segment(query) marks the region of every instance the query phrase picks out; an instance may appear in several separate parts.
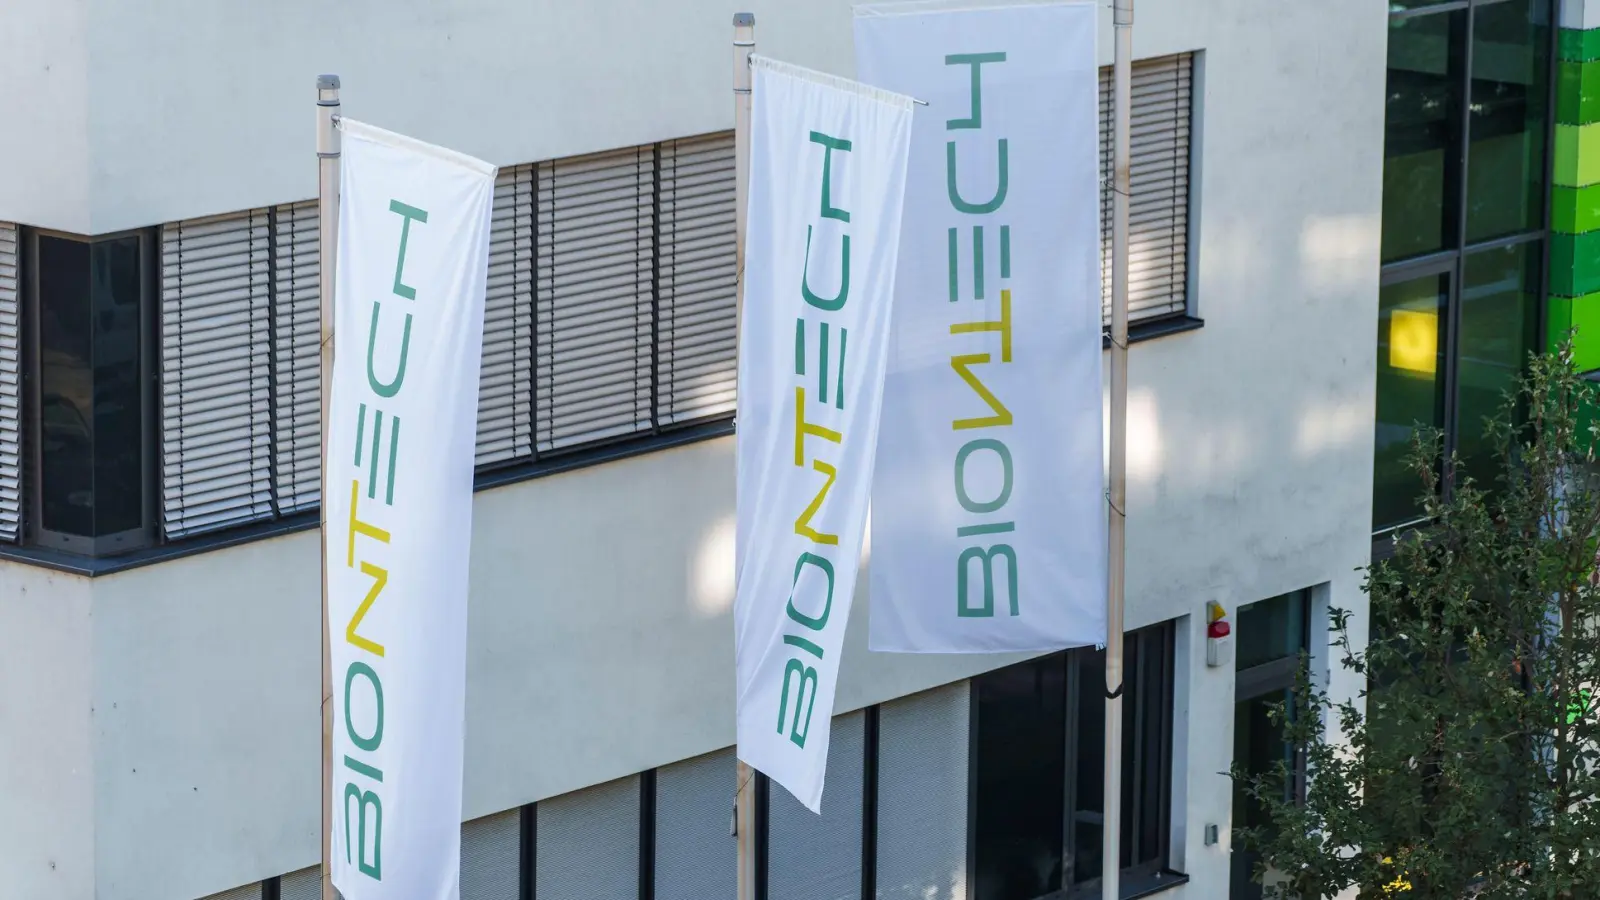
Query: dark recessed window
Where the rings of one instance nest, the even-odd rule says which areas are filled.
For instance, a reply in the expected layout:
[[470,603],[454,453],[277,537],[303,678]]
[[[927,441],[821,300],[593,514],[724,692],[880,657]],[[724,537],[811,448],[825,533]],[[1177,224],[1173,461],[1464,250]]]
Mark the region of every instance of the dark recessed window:
[[1463,466],[1441,470],[1443,489],[1450,492],[1460,472],[1493,489],[1494,463],[1483,420],[1501,413],[1503,395],[1542,344],[1541,321],[1547,288],[1544,267],[1553,109],[1552,103],[1554,0],[1470,0],[1446,4],[1429,0],[1403,0],[1390,6],[1382,232],[1383,273],[1377,336],[1377,399],[1373,530],[1380,533],[1417,522],[1423,485],[1403,462],[1418,424],[1442,430],[1444,454],[1460,457]]
[[[972,875],[974,900],[1031,900],[1064,892],[1069,896],[1096,896],[1101,873],[1104,812],[1104,652],[1084,647],[1008,667],[973,679]],[[1165,868],[1169,842],[1173,661],[1172,626],[1168,623],[1128,634],[1125,657],[1121,857],[1120,867],[1129,877],[1154,876]]]
[[150,356],[148,321],[151,247],[144,233],[89,239],[35,232],[28,243],[29,311],[35,337],[30,368],[32,417],[34,421],[31,533],[36,544],[85,553],[110,553],[142,546],[149,540],[151,454],[149,450]]

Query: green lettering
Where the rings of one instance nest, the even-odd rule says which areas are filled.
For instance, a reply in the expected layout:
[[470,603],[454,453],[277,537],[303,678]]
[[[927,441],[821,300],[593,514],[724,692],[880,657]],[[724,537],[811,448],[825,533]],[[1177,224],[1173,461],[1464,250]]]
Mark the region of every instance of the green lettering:
[[1008,189],[1008,140],[1002,137],[998,143],[999,156],[998,183],[995,194],[989,201],[979,204],[970,203],[963,199],[957,185],[957,153],[955,141],[947,142],[947,191],[952,204],[957,211],[966,214],[980,215],[994,212],[1000,208],[1005,201]]
[[[986,549],[973,547],[963,550],[958,559],[958,617],[992,617],[994,613],[994,579],[992,569],[993,556],[1003,555],[1007,562],[1010,616],[1019,615],[1017,583],[1018,566],[1014,549],[1010,545],[998,544]],[[982,606],[972,607],[968,601],[969,589],[968,560],[981,559],[984,590]]]
[[1002,52],[946,55],[945,65],[969,65],[971,69],[970,76],[971,114],[969,118],[947,120],[947,130],[971,129],[980,129],[982,125],[981,80],[981,65],[987,63],[997,63],[1006,61],[1006,54]]
[[818,296],[809,288],[809,254],[813,231],[813,227],[808,225],[807,235],[805,265],[803,269],[802,292],[804,299],[813,306],[826,311],[837,311],[845,305],[848,297],[850,277],[850,238],[848,234],[842,236],[842,255],[840,285],[839,291],[835,298],[825,299]]
[[[959,450],[955,460],[955,488],[960,503],[968,512],[987,513],[996,511],[1003,507],[1008,500],[1013,486],[1013,473],[1012,458],[1006,445],[997,439],[983,438],[970,441]],[[1003,481],[998,495],[994,500],[980,503],[972,500],[965,487],[964,466],[971,453],[985,449],[993,451],[1002,463]]]
[[850,152],[853,144],[848,140],[834,138],[819,132],[811,131],[809,137],[810,141],[824,146],[824,158],[821,194],[821,216],[847,223],[850,222],[850,215],[847,211],[831,206],[831,153],[835,150]]
[[[366,663],[358,661],[350,664],[347,670],[344,699],[345,716],[348,735],[353,743],[361,749],[370,752],[376,751],[381,743],[383,734],[384,714],[382,687],[377,673]],[[351,697],[353,682],[358,675],[365,677],[372,685],[375,701],[376,721],[373,733],[370,737],[364,738],[359,735],[351,718]]]
[[[375,880],[381,881],[381,845],[382,807],[380,798],[373,791],[362,791],[355,783],[348,783],[345,790],[345,833],[347,856],[347,863],[351,861],[350,818],[350,799],[356,799],[355,813],[359,824],[356,860],[360,871]],[[370,864],[367,859],[367,813],[369,806],[373,813],[372,854]]]
[[[777,732],[782,735],[789,710],[790,674],[797,676],[794,712],[789,738],[797,746],[803,748],[809,731],[809,724],[815,705],[818,677],[815,669],[796,659],[790,659],[785,668],[782,687]],[[807,703],[806,688],[808,682],[811,688],[810,697]]]
[[397,258],[393,289],[394,294],[409,300],[415,300],[415,289],[403,284],[403,268],[411,222],[414,220],[426,224],[429,214],[424,210],[407,205],[397,200],[391,200],[389,210],[403,217],[402,230]]
[[380,309],[380,304],[374,301],[369,332],[369,343],[367,351],[367,373],[370,386],[376,394],[384,398],[394,397],[398,392],[405,376],[412,317],[409,312],[405,315],[398,367],[394,378],[388,383],[381,382],[375,374],[373,353],[377,345],[377,338]]
[[[823,630],[831,612],[831,602],[833,597],[835,573],[830,561],[823,557],[809,553],[802,553],[796,563],[791,593],[787,607],[787,614],[795,622],[815,631]],[[808,564],[820,570],[826,578],[826,593],[825,602],[821,611],[816,617],[809,617],[799,611],[795,606],[794,597],[798,590],[798,583],[803,570]]]

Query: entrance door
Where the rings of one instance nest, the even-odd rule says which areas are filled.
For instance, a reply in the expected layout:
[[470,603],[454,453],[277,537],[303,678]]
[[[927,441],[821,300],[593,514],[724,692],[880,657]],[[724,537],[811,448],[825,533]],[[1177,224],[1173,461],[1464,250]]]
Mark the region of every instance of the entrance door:
[[[1280,761],[1288,762],[1293,770],[1299,767],[1292,748],[1286,743],[1282,724],[1273,722],[1269,713],[1274,704],[1290,701],[1302,652],[1309,647],[1310,591],[1298,591],[1239,608],[1236,642],[1236,703],[1234,717],[1234,759],[1249,775],[1269,774]],[[1231,857],[1231,900],[1261,900],[1263,888],[1253,880],[1259,855],[1236,846]],[[1262,826],[1266,822],[1261,805],[1247,796],[1241,784],[1234,784],[1233,825],[1235,829]],[[1297,790],[1297,784],[1285,786],[1287,791]]]

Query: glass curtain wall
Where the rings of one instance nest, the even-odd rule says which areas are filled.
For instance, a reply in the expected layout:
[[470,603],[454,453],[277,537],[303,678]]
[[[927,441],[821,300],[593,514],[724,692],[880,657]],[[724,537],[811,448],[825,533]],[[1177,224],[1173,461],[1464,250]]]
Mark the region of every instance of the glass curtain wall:
[[1543,309],[1550,136],[1553,126],[1554,0],[1400,0],[1391,3],[1381,244],[1383,264],[1377,339],[1377,385],[1373,529],[1381,534],[1419,519],[1421,484],[1405,465],[1418,426],[1443,429],[1446,452],[1457,454],[1467,477],[1492,478],[1483,418],[1492,414],[1538,344]]

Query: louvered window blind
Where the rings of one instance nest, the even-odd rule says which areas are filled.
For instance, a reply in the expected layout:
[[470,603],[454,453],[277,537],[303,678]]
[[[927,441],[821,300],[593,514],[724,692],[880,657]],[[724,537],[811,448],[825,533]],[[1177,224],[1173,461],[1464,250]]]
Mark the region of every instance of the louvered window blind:
[[[481,469],[503,466],[730,415],[734,398],[734,180],[732,135],[723,133],[502,169],[496,185],[478,414],[477,461]],[[163,228],[162,329],[162,470],[164,534],[177,538],[302,511],[317,504],[319,439],[319,319],[316,203],[306,202],[169,224]],[[5,524],[4,418],[0,404],[0,528]],[[0,343],[5,333],[4,254],[0,250]]]
[[[1184,313],[1187,305],[1190,141],[1192,110],[1192,53],[1134,62],[1132,69],[1129,315],[1130,322]],[[1110,323],[1111,279],[1113,121],[1111,68],[1100,69],[1100,123],[1102,294],[1105,322]]]
[[321,892],[320,867],[312,867],[282,876],[279,880],[279,900],[321,900]]
[[963,900],[967,899],[968,787],[968,737],[970,717],[970,684],[963,681],[886,703],[880,707],[879,732],[876,883],[878,900]]
[[865,756],[865,715],[861,711],[834,717],[827,757],[827,774],[821,815],[814,815],[782,787],[774,783],[770,787],[768,814],[768,900],[861,900],[862,803]]
[[730,786],[736,782],[736,758],[730,748],[657,769],[655,801],[654,900],[731,900],[737,895],[737,846],[730,832],[732,807]]
[[318,490],[319,422],[319,326],[315,203],[302,203],[167,224],[162,233],[161,379],[163,528],[173,538],[293,513],[315,504]]
[[542,801],[536,805],[535,896],[540,900],[590,900],[594,898],[621,898],[636,895],[639,886],[640,782],[637,774]]
[[520,900],[521,810],[513,810],[473,820],[462,825],[459,900]]
[[19,256],[18,230],[13,224],[0,223],[0,541],[12,542],[18,539],[21,513],[21,437],[20,420],[21,400]]
[[256,883],[211,895],[202,900],[260,900],[263,892],[260,884]]

